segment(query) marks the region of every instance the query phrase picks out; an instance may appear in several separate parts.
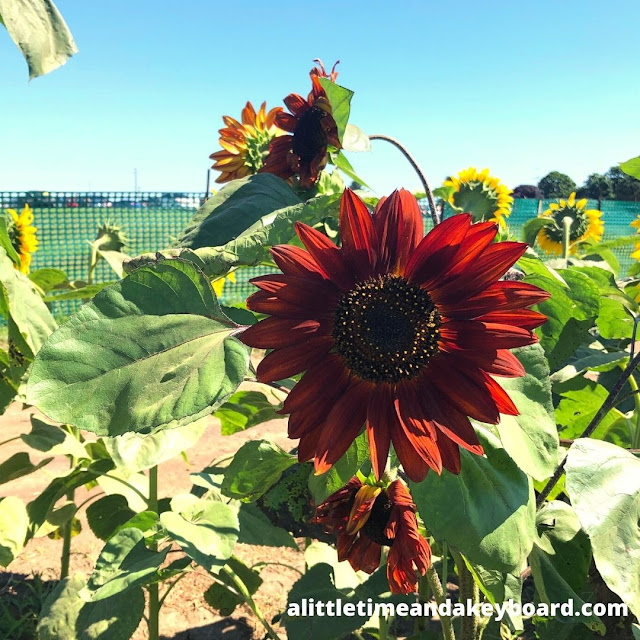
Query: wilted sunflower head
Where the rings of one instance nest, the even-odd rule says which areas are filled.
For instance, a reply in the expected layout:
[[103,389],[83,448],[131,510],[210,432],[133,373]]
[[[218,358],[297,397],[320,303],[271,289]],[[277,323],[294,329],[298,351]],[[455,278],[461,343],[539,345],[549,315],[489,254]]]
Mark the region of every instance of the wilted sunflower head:
[[602,239],[604,228],[601,210],[587,210],[587,199],[576,200],[576,195],[573,191],[567,200],[559,199],[557,203],[551,203],[548,209],[541,214],[542,218],[550,219],[554,222],[544,227],[538,232],[537,240],[542,250],[549,254],[562,255],[563,247],[564,219],[569,217],[572,221],[569,234],[570,254],[575,254],[580,242],[591,239],[597,242]]
[[392,592],[405,594],[417,591],[418,575],[424,575],[431,563],[431,550],[427,541],[419,532],[415,505],[408,490],[399,479],[392,482],[364,483],[355,476],[343,487],[318,506],[314,522],[323,525],[327,532],[337,534],[338,560],[348,560],[354,570],[372,573],[380,566],[382,545],[390,547],[387,562],[387,577]]
[[261,106],[257,113],[249,100],[241,112],[241,123],[229,116],[223,116],[225,127],[219,130],[220,135],[219,144],[223,149],[214,153],[209,157],[215,161],[212,167],[221,172],[215,182],[222,183],[257,173],[263,166],[264,160],[268,153],[271,140],[284,133],[275,124],[276,115],[282,111],[282,107],[276,107],[266,112],[266,101]]
[[38,242],[36,235],[37,228],[33,226],[34,217],[33,210],[26,203],[19,215],[14,209],[7,209],[11,219],[8,226],[8,232],[10,240],[20,259],[20,263],[19,270],[23,273],[28,274],[30,269],[31,255],[37,250]]
[[291,113],[281,112],[276,115],[275,124],[291,135],[284,135],[273,140],[261,171],[275,174],[285,180],[298,175],[302,189],[309,189],[316,183],[319,174],[328,162],[328,145],[337,149],[341,148],[339,137],[330,102],[320,82],[320,78],[328,78],[333,82],[338,75],[334,67],[328,76],[321,61],[315,60],[319,65],[310,71],[312,89],[307,98],[295,93],[290,94],[283,100]]
[[458,211],[462,211],[471,213],[475,222],[482,221],[491,221],[498,222],[501,227],[505,227],[505,218],[510,215],[513,201],[510,189],[500,182],[498,178],[491,176],[487,168],[480,171],[473,167],[469,167],[454,177],[449,177],[442,185],[453,189],[449,199],[449,204]]

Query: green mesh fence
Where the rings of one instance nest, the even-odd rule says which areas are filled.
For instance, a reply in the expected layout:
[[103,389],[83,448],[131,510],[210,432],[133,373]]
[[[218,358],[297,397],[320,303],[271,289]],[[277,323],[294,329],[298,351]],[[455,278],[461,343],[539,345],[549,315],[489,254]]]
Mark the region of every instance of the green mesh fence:
[[[130,240],[125,251],[131,255],[164,249],[173,245],[175,239],[193,216],[202,201],[203,193],[111,192],[0,192],[0,210],[11,208],[19,211],[27,202],[33,210],[39,246],[33,257],[32,270],[44,267],[55,267],[65,271],[70,280],[86,280],[90,251],[90,243],[95,237],[98,227],[106,221],[120,226]],[[640,213],[640,203],[616,201],[602,201],[601,207],[605,224],[605,240],[628,235],[634,231],[629,225]],[[517,199],[508,221],[510,229],[519,238],[522,225],[547,207],[548,201]],[[224,303],[233,304],[244,300],[253,288],[247,281],[259,273],[264,273],[265,269],[246,269],[238,271],[236,283],[226,282],[223,297]],[[82,301],[61,301],[52,304],[54,314],[64,316],[78,309]],[[621,273],[625,274],[632,261],[629,257],[633,247],[624,247],[614,250],[621,264]],[[98,283],[115,279],[115,275],[103,261],[96,270],[94,277]],[[426,229],[431,226],[424,203],[422,202]],[[589,208],[598,208],[597,201],[589,201]]]

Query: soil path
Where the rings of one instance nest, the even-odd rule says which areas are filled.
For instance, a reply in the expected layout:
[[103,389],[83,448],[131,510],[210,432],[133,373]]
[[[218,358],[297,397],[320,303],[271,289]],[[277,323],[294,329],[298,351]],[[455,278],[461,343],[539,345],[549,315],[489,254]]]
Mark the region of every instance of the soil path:
[[[212,581],[204,570],[198,569],[178,583],[167,599],[161,613],[162,638],[180,640],[245,640],[264,637],[264,629],[255,620],[248,608],[240,607],[229,617],[219,617],[204,601],[202,595]],[[159,466],[159,498],[191,490],[189,474],[200,470],[216,459],[232,454],[247,441],[264,438],[272,440],[287,450],[294,446],[286,436],[286,420],[272,420],[252,429],[229,436],[221,436],[219,422],[208,417],[205,434],[195,446],[187,451],[188,464],[179,456]],[[58,575],[62,542],[45,537],[31,541],[21,555],[4,571],[0,568],[0,580],[6,572],[28,576],[39,573],[44,580],[56,579]],[[289,588],[300,577],[296,571],[278,566],[268,566],[262,570],[261,576],[264,581],[255,598],[268,620],[283,610]],[[61,459],[30,475],[0,486],[0,496],[15,495],[27,502],[33,500],[49,482],[51,473],[64,470],[67,461]],[[82,510],[80,517],[83,527],[81,533],[72,539],[71,573],[78,572],[88,575],[103,544],[89,529]],[[236,555],[250,565],[263,561],[276,561],[286,563],[301,570],[305,567],[302,553],[291,549],[244,545],[237,545]],[[15,402],[0,418],[0,442],[30,431],[30,415],[38,412],[31,407],[25,410]],[[28,451],[33,463],[47,456],[37,455],[19,439],[3,446],[0,450],[0,462],[20,451]],[[139,640],[147,639],[146,626],[142,623],[133,638]],[[82,488],[77,495],[79,502],[90,494]],[[276,624],[276,629],[282,638],[286,637],[285,631]]]

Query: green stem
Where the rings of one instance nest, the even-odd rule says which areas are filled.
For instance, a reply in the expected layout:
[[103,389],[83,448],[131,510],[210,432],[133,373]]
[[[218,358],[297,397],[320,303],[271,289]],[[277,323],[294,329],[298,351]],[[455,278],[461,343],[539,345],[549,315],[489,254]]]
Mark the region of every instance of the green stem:
[[[640,364],[640,354],[636,354],[629,362],[618,379],[609,392],[607,397],[579,438],[589,438],[605,416],[614,406],[625,384],[635,370]],[[567,453],[542,491],[540,492],[536,501],[537,507],[540,508],[562,476],[568,457]]]
[[[446,596],[435,568],[431,565],[427,571],[426,578],[433,594],[435,600],[438,605],[444,604]],[[455,634],[453,628],[452,621],[450,616],[441,616],[440,621],[442,626],[443,636],[443,640],[455,640]]]
[[567,263],[568,268],[568,261],[570,250],[570,233],[573,220],[570,216],[565,216],[562,221],[563,227],[563,258]]
[[383,614],[379,618],[379,640],[388,640],[389,636],[389,632],[391,625],[391,620],[387,620],[387,619]]
[[[71,549],[71,542],[73,526],[73,516],[61,527],[62,531],[63,546],[62,549],[60,578],[61,580],[67,577],[69,573]],[[69,501],[74,502],[75,490],[72,489],[65,495]],[[77,463],[75,456],[69,456],[70,468],[74,469]]]
[[266,630],[268,637],[274,640],[280,640],[278,635],[268,622],[257,604],[253,599],[245,584],[228,565],[221,569],[232,581],[239,594],[242,596],[247,604]]
[[[429,602],[431,595],[431,590],[429,582],[425,576],[419,576],[418,585],[418,600],[421,605]],[[418,616],[415,621],[413,634],[417,636],[422,632],[427,630],[428,622],[429,618],[426,616]]]
[[141,491],[131,484],[119,477],[107,473],[102,476],[103,477],[109,478],[119,482],[124,485],[130,489],[135,493],[148,505],[149,509],[154,510],[151,509],[150,498],[147,498]]
[[0,446],[2,446],[16,440],[20,439],[20,436],[15,436],[4,441],[0,442]]
[[[458,570],[459,580],[459,600],[466,607],[469,600],[473,606],[479,602],[479,590],[474,578],[461,555],[452,551],[453,556]],[[474,615],[462,616],[461,623],[461,640],[477,640],[477,636],[479,628],[479,619]]]
[[[160,610],[159,591],[159,586],[157,582],[147,586],[149,597],[149,618],[148,622],[149,640],[159,640],[159,614]],[[148,479],[149,481],[149,494],[148,505],[150,510],[156,513],[158,512],[158,467],[154,465],[149,471]],[[150,548],[157,552],[157,543],[153,543]]]
[[628,382],[633,392],[635,408],[634,412],[635,416],[635,429],[632,435],[631,448],[636,449],[640,448],[640,397],[638,393],[638,385],[633,375],[630,375]]
[[448,544],[445,540],[442,543],[442,576],[441,580],[445,591],[448,583]]
[[435,227],[441,222],[439,213],[436,208],[434,198],[431,189],[424,173],[416,161],[404,146],[397,140],[389,136],[378,134],[368,136],[370,140],[383,140],[395,146],[407,159],[418,176],[423,186],[429,206],[431,217]]
[[178,576],[168,587],[163,594],[159,601],[159,608],[162,607],[166,599],[178,582],[187,575],[190,573],[186,571]]
[[[63,544],[61,558],[61,565],[60,578],[61,580],[65,578],[69,575],[71,549],[71,542],[73,523],[73,515],[72,518],[62,526],[62,532]],[[74,493],[75,492],[71,491],[67,494],[67,498],[73,501]]]

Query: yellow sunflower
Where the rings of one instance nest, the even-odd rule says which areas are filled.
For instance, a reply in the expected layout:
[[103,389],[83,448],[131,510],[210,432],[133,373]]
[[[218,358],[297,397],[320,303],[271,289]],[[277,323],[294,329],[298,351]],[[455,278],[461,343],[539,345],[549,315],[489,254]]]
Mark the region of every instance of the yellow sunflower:
[[448,201],[451,206],[458,211],[471,212],[474,221],[487,220],[495,221],[502,227],[506,226],[505,218],[510,215],[513,201],[510,189],[500,182],[498,178],[490,175],[489,169],[486,168],[480,171],[473,167],[469,167],[454,177],[450,177],[444,181],[443,186],[453,189]]
[[[634,247],[634,251],[631,253],[630,257],[637,260],[640,260],[640,243],[636,243]],[[631,226],[636,229],[639,234],[640,232],[640,214],[636,219],[636,220],[630,223]]]
[[221,172],[215,182],[222,183],[257,173],[264,163],[264,159],[268,154],[271,140],[285,132],[275,126],[275,116],[284,109],[278,106],[266,112],[266,102],[263,102],[257,114],[251,102],[247,102],[242,111],[240,122],[229,116],[223,116],[225,127],[219,130],[220,136],[219,142],[222,149],[214,153],[209,157],[216,161],[211,167]]
[[567,200],[559,199],[557,203],[551,203],[548,209],[542,213],[539,217],[552,219],[554,223],[544,227],[538,232],[537,241],[542,250],[551,255],[562,255],[563,249],[563,219],[569,216],[572,220],[569,237],[570,244],[569,253],[575,254],[580,242],[590,239],[598,242],[602,239],[604,228],[601,210],[587,210],[587,199],[576,200],[575,192],[570,194]]
[[37,228],[33,226],[34,217],[33,210],[26,203],[19,215],[14,209],[7,209],[11,219],[8,226],[8,232],[10,240],[20,259],[20,266],[15,266],[23,273],[28,274],[31,261],[31,255],[37,250],[38,242],[36,235]]

